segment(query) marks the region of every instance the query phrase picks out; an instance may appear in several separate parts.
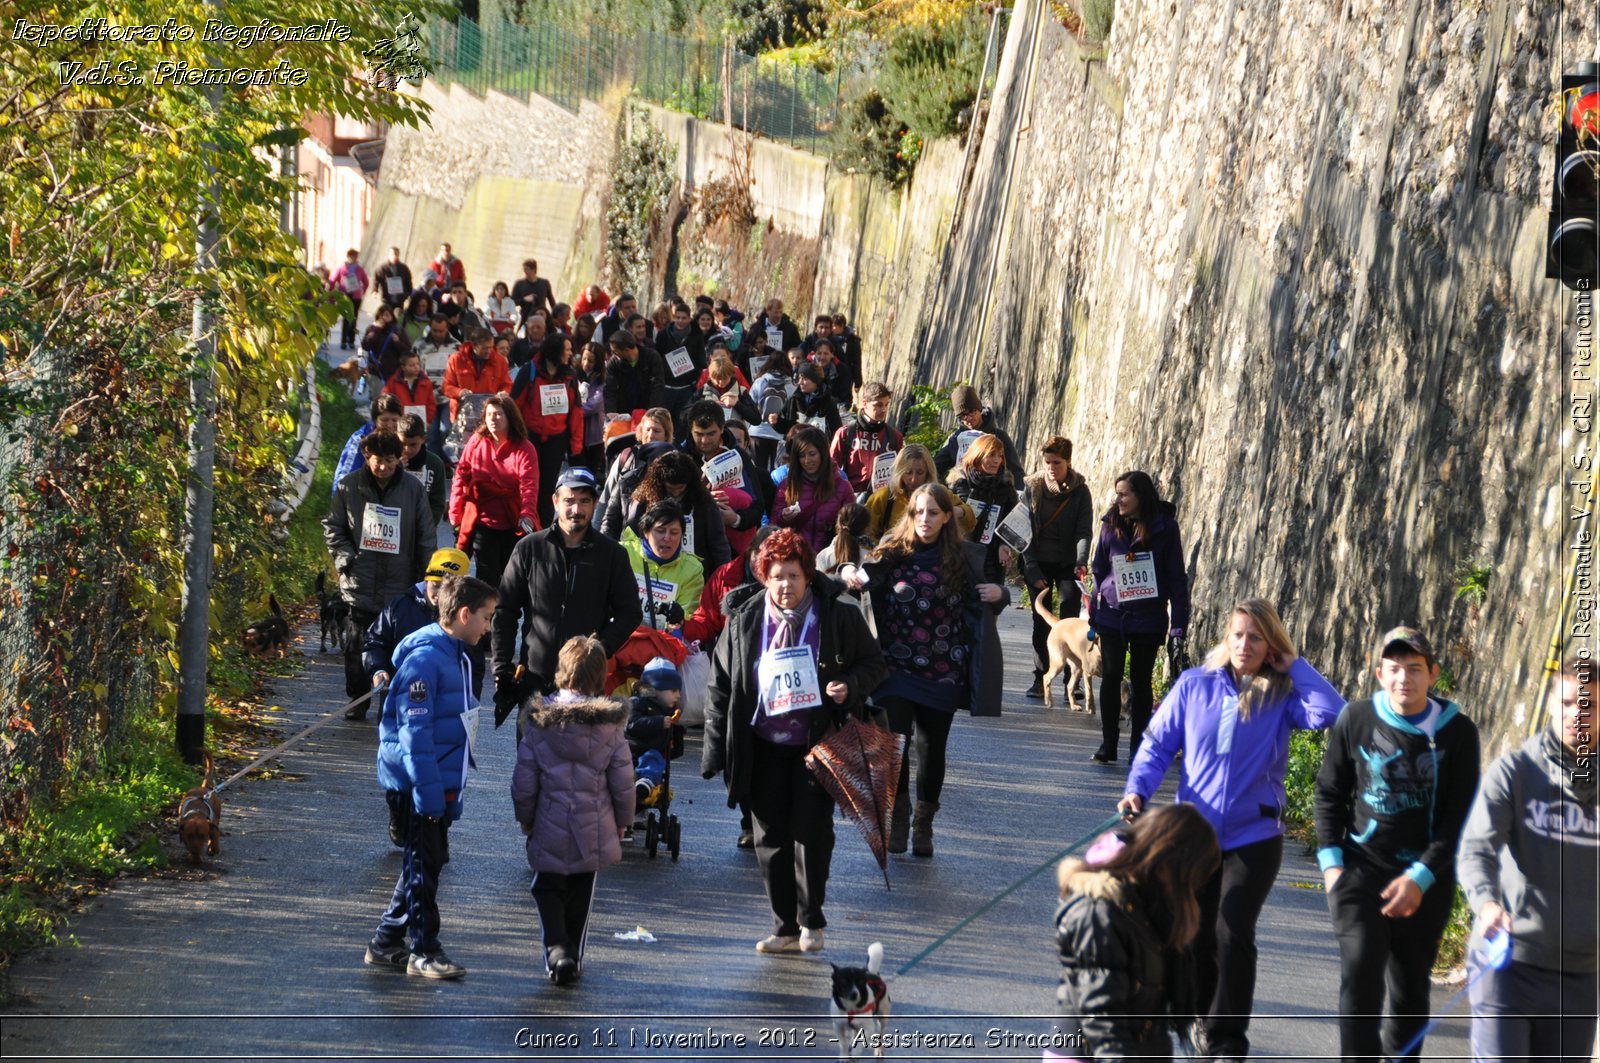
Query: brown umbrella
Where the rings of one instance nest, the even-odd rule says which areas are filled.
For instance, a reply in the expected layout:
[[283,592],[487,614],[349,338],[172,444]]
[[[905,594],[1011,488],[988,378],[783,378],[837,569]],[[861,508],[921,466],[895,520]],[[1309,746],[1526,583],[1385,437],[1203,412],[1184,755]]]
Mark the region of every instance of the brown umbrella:
[[851,716],[842,727],[816,744],[807,755],[806,764],[847,815],[857,824],[884,874],[886,888],[890,888],[887,872],[887,842],[902,754],[898,737],[886,729],[864,723]]

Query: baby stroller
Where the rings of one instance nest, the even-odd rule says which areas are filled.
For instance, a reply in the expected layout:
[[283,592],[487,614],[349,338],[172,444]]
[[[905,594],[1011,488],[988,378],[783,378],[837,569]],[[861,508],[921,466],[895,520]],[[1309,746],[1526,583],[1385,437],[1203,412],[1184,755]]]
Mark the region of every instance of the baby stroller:
[[[677,815],[672,813],[671,761],[683,755],[685,727],[676,722],[680,715],[676,706],[664,706],[657,696],[675,693],[681,698],[681,676],[670,660],[658,656],[648,663],[639,680],[640,688],[630,700],[630,714],[624,730],[635,764],[637,802],[636,817],[642,821],[645,849],[649,858],[654,859],[659,848],[664,844],[674,862],[680,855],[681,828]],[[642,824],[636,821],[635,830]]]

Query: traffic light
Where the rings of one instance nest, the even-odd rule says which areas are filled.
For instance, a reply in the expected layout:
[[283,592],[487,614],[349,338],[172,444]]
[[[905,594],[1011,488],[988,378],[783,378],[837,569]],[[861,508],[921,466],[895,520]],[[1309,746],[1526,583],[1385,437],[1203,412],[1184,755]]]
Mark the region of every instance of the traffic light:
[[1586,62],[1562,77],[1560,126],[1558,133],[1550,215],[1546,277],[1558,279],[1569,288],[1594,291],[1600,274],[1600,63]]

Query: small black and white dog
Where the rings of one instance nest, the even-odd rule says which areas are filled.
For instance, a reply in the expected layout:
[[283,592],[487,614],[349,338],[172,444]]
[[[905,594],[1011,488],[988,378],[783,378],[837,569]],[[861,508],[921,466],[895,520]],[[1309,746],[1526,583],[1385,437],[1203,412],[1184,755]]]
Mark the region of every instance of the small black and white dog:
[[[883,1045],[890,1015],[890,1001],[887,984],[880,974],[884,951],[880,942],[869,945],[867,967],[832,967],[831,1011],[834,1027],[840,1041],[840,1060],[855,1060],[857,1042],[872,1045],[874,1058],[886,1058]],[[868,1040],[865,1025],[867,1018],[876,1022],[875,1040]]]
[[326,652],[331,637],[335,650],[341,652],[345,649],[346,623],[349,613],[349,606],[337,589],[328,592],[325,572],[318,572],[315,585],[318,598],[321,633],[320,652]]

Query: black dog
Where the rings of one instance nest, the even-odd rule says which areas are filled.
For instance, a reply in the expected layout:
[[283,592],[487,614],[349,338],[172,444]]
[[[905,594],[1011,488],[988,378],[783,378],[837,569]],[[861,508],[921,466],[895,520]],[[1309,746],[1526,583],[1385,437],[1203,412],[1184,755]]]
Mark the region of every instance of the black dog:
[[346,624],[349,614],[349,606],[337,590],[328,592],[325,572],[319,572],[315,583],[319,604],[319,612],[321,631],[320,652],[326,652],[330,636],[336,651],[343,652],[346,641]]
[[[830,1011],[840,1046],[840,1060],[855,1060],[857,1047],[871,1046],[875,1058],[885,1058],[884,1044],[891,1008],[887,984],[880,974],[884,951],[881,943],[874,942],[868,948],[868,964],[864,967],[840,967],[832,964],[832,987],[830,1001]],[[876,1026],[875,1037],[867,1027],[868,1021]]]
[[242,634],[242,641],[247,651],[257,655],[263,655],[269,651],[276,649],[281,653],[287,649],[290,632],[289,626],[274,596],[269,595],[269,604],[272,615],[247,627]]

